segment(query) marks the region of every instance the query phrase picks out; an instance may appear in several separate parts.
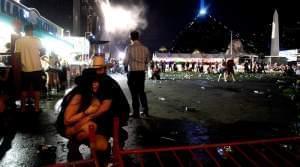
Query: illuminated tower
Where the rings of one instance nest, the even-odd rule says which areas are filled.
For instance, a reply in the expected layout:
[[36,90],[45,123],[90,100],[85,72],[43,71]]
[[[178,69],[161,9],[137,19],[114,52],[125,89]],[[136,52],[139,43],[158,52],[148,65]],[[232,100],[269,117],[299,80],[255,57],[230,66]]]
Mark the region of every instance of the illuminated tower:
[[278,14],[276,9],[273,16],[272,28],[271,41],[271,51],[270,55],[273,56],[279,56],[279,27]]

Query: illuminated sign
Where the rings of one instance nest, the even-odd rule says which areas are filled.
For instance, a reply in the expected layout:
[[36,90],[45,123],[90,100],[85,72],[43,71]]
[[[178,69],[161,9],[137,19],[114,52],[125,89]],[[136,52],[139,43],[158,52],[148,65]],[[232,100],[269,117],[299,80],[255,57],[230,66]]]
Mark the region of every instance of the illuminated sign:
[[41,16],[37,10],[36,9],[28,8],[23,5],[11,0],[0,0],[0,13],[19,19],[23,24],[27,24],[30,23],[34,25],[38,30],[42,30],[53,34],[61,33],[58,31],[62,31],[62,29],[53,23]]

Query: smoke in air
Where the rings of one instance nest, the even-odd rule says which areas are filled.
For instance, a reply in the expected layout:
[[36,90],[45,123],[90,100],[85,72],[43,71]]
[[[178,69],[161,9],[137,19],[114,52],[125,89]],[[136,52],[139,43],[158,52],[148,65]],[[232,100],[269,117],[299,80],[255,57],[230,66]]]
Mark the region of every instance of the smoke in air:
[[145,29],[147,26],[147,22],[145,16],[145,6],[142,4],[129,4],[125,6],[123,4],[123,6],[115,4],[111,4],[109,0],[99,0],[97,1],[100,12],[102,15],[104,30],[104,32],[102,28],[102,35],[103,35],[107,38],[111,39],[128,37],[129,32],[133,30],[140,29]]

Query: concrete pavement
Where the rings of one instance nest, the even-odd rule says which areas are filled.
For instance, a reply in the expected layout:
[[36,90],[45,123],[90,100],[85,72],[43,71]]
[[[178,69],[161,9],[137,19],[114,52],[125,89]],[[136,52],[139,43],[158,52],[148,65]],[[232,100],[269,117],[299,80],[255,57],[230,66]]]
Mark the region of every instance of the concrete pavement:
[[[143,119],[130,119],[127,129],[129,133],[129,138],[126,143],[125,148],[174,145],[196,144],[225,141],[244,138],[248,139],[255,138],[261,138],[271,136],[283,136],[292,133],[290,126],[293,124],[295,113],[291,104],[276,93],[276,89],[273,82],[269,82],[257,81],[253,82],[219,83],[207,80],[165,80],[157,81],[147,80],[146,89],[149,102],[151,118]],[[11,113],[3,119],[8,120],[11,128],[9,135],[5,135],[5,144],[2,137],[0,152],[0,167],[35,167],[60,162],[66,162],[67,151],[66,144],[67,140],[57,134],[54,123],[58,114],[54,111],[54,107],[58,100],[62,97],[63,92],[46,99],[42,100],[41,105],[43,113],[36,115],[29,113]],[[131,104],[131,99],[124,75],[118,74],[112,76],[119,82]],[[38,154],[39,145],[51,145],[56,147],[54,154]],[[89,157],[89,151],[87,147],[81,147],[81,151],[85,157]],[[259,94],[254,93],[255,89],[265,93]]]

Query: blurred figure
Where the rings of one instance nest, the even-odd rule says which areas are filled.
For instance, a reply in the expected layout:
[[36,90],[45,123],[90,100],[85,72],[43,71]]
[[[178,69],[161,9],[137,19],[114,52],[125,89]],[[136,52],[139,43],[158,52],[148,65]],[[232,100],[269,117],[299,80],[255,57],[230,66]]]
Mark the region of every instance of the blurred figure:
[[226,61],[224,60],[222,60],[221,67],[219,68],[219,72],[218,83],[223,75],[223,77],[225,82],[227,82],[227,77],[226,72],[227,74],[226,67]]
[[53,89],[57,89],[55,90],[59,91],[59,82],[60,84],[59,77],[59,71],[60,63],[58,57],[55,53],[51,53],[51,55],[49,57],[49,66],[47,70],[48,76],[48,91],[51,92],[52,90]]
[[161,71],[157,64],[156,64],[152,72],[152,76],[151,79],[153,80],[157,79],[155,80],[160,80],[160,73]]
[[235,65],[233,60],[231,59],[229,59],[226,64],[227,78],[227,82],[228,80],[228,78],[231,77],[232,81],[235,82],[236,80],[234,76],[234,67]]
[[248,60],[246,60],[244,64],[244,71],[245,73],[249,73],[250,72]]

